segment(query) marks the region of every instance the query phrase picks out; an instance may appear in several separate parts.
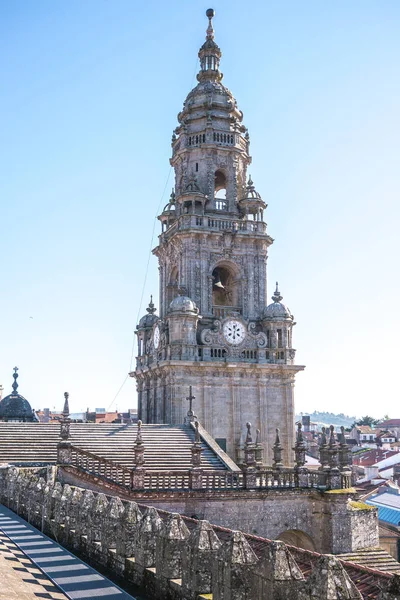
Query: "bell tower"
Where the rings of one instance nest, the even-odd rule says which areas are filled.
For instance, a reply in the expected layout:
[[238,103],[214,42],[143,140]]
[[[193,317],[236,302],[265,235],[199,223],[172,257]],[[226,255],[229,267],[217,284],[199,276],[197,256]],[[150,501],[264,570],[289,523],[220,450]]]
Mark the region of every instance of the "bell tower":
[[153,251],[159,260],[160,310],[157,318],[152,303],[137,327],[138,352],[136,372],[130,374],[137,379],[139,417],[145,422],[182,423],[188,408],[186,398],[188,386],[192,386],[195,398],[194,409],[201,423],[233,458],[237,460],[245,423],[249,421],[260,430],[264,463],[270,463],[276,427],[280,427],[285,463],[290,463],[294,438],[294,410],[293,391],[295,374],[304,367],[294,365],[295,351],[292,347],[293,316],[283,303],[277,286],[271,305],[266,306],[266,268],[268,248],[272,243],[264,217],[266,205],[247,172],[251,162],[248,131],[243,124],[243,116],[232,93],[222,84],[223,76],[219,69],[221,51],[214,39],[213,10],[209,8],[206,40],[199,52],[200,66],[197,85],[188,95],[178,116],[179,124],[173,133],[171,163],[175,172],[175,185],[169,201],[159,217],[161,228],[158,245]]

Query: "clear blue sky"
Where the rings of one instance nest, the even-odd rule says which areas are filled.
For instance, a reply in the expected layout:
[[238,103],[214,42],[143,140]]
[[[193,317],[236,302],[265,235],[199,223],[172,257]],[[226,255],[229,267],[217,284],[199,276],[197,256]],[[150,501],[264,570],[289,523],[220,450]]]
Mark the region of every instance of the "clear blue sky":
[[[4,0],[0,4],[0,128],[1,276],[0,381],[10,393],[14,365],[20,368],[20,390],[35,407],[61,408],[64,391],[69,390],[72,409],[109,407],[130,369],[133,334],[139,310],[143,314],[150,293],[158,296],[158,272],[155,258],[151,257],[143,306],[139,306],[150,246],[155,216],[160,205],[166,201],[173,183],[171,174],[162,198],[169,172],[170,140],[182,102],[195,83],[198,49],[205,37],[207,3],[186,0],[137,2],[130,0]],[[399,207],[400,3],[396,0],[337,0],[333,2],[286,0],[282,2],[214,2],[216,39],[223,52],[224,82],[236,96],[251,135],[252,177],[267,204],[269,232],[275,240],[270,252],[268,277],[270,297],[276,280],[297,321],[294,338],[298,361],[308,367],[297,377],[297,410],[330,410],[350,414],[400,417],[398,383],[399,291]],[[135,382],[128,378],[112,408],[136,405]]]

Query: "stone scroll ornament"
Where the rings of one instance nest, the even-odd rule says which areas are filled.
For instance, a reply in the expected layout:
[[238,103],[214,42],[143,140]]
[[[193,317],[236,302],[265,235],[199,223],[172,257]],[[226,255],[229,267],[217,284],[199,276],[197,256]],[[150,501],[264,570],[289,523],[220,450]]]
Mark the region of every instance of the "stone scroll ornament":
[[[247,326],[244,324],[247,330],[244,339],[237,348],[231,348],[229,353],[233,354],[237,350],[267,348],[268,340],[264,332],[257,332],[256,323],[250,322]],[[238,319],[235,313],[235,316],[222,320],[215,320],[212,328],[208,328],[203,330],[200,335],[201,343],[206,346],[222,346],[227,347],[227,343],[223,333],[223,326],[224,322],[232,318]]]

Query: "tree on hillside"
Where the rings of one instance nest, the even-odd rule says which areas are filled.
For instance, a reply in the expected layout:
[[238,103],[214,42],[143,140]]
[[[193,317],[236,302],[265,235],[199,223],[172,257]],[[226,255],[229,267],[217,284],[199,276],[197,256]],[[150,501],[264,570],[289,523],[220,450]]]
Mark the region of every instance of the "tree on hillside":
[[353,423],[352,427],[357,426],[368,426],[372,427],[378,424],[379,420],[367,415],[356,421]]

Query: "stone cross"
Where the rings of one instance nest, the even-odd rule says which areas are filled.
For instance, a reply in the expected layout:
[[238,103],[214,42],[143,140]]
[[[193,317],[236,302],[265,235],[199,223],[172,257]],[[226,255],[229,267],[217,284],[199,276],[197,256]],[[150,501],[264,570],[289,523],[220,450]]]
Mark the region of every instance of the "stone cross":
[[190,421],[194,419],[193,405],[193,401],[195,400],[195,398],[192,393],[192,386],[189,386],[189,396],[186,398],[189,402],[189,409],[187,415]]
[[18,375],[18,367],[14,367],[14,373],[13,375],[14,381],[12,385],[13,391],[15,393],[17,393],[18,385],[17,381]]

